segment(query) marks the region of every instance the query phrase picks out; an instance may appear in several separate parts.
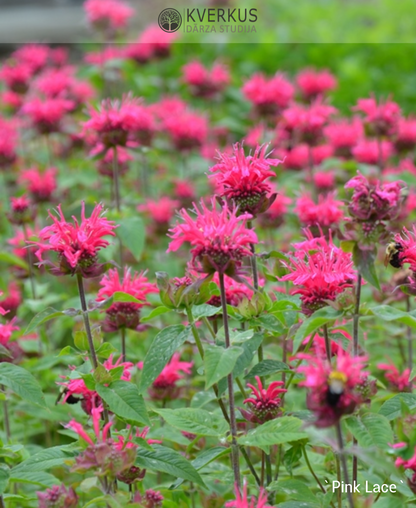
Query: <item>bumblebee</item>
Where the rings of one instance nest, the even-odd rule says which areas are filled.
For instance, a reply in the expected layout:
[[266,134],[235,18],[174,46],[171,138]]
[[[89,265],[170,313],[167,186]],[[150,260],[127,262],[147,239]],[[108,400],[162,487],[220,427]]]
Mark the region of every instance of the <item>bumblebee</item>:
[[403,247],[400,243],[396,242],[392,242],[387,246],[385,255],[384,264],[387,268],[388,263],[389,264],[395,268],[401,268],[402,264],[402,263],[399,257],[399,253],[403,251]]
[[[69,395],[65,401],[65,403],[70,404],[76,404],[82,401],[82,398],[79,398],[75,397],[71,394],[72,395]],[[68,390],[66,387],[64,390],[60,392],[55,403],[56,406],[59,403],[63,396],[66,396],[67,392],[68,394]]]
[[330,373],[328,380],[328,391],[326,397],[328,405],[334,408],[338,403],[340,399],[344,392],[347,381],[347,377],[343,372],[334,371]]

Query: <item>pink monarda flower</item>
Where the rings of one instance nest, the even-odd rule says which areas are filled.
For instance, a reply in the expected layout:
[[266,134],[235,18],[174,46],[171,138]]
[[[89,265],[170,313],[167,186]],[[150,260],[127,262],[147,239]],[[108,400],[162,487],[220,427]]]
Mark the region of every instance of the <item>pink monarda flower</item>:
[[206,141],[208,134],[208,123],[206,118],[192,111],[182,111],[176,115],[172,115],[165,119],[164,126],[169,134],[176,149],[180,151],[188,151],[202,146]]
[[32,67],[26,63],[15,61],[9,61],[4,63],[0,69],[0,80],[4,82],[7,88],[12,92],[22,96],[28,91],[30,84],[30,80],[32,79],[34,72]]
[[17,154],[16,152],[17,148],[18,136],[15,123],[7,119],[0,117],[0,129],[2,134],[0,138],[0,169],[4,170],[8,168],[15,162],[17,158]]
[[144,213],[150,217],[153,223],[153,232],[156,234],[166,234],[171,220],[180,206],[180,200],[174,200],[167,196],[163,196],[157,200],[148,199],[145,203],[137,206],[137,210]]
[[254,216],[267,210],[275,198],[275,194],[268,198],[267,195],[272,189],[272,185],[265,180],[275,176],[275,172],[271,170],[271,166],[278,166],[282,161],[278,159],[273,159],[269,158],[267,153],[268,145],[257,146],[254,152],[246,156],[244,152],[244,146],[237,143],[233,147],[233,153],[231,156],[226,153],[219,154],[219,162],[209,170],[214,173],[214,175],[217,191],[219,196],[224,198],[231,204],[236,205],[241,213],[249,213]]
[[[101,404],[101,399],[96,391],[88,389],[82,377],[77,379],[70,379],[67,381],[59,382],[58,384],[64,387],[64,392],[63,403],[76,404],[80,402],[82,408],[86,414],[91,415],[93,408]],[[118,368],[123,368],[120,379],[126,381],[131,381],[131,370],[134,366],[134,364],[130,362],[123,362],[120,356],[117,361],[113,362],[113,354],[111,354],[109,358],[103,363],[104,368],[108,371]]]
[[[25,232],[20,228],[16,228],[14,231],[14,236],[7,240],[7,243],[13,247],[12,251],[14,255],[24,260],[28,263],[29,261],[28,251],[30,248],[34,256],[35,248],[27,246]],[[26,226],[27,237],[29,239],[38,237],[39,231],[38,227],[36,226],[33,228]],[[13,269],[17,271],[19,277],[25,277],[28,275],[27,271],[18,266],[13,266]]]
[[144,273],[132,272],[128,267],[124,267],[124,276],[121,280],[117,269],[110,269],[108,273],[104,275],[100,282],[101,287],[98,293],[96,300],[100,302],[112,297],[115,292],[123,292],[128,294],[139,300],[141,303],[131,302],[114,302],[106,311],[106,318],[103,325],[104,331],[111,332],[117,331],[121,328],[137,329],[140,322],[140,309],[147,304],[146,300],[147,294],[159,292],[156,285],[149,282]]
[[296,79],[297,84],[305,98],[310,100],[323,95],[328,92],[335,89],[337,86],[337,79],[327,70],[317,71],[313,69],[305,69],[299,73]]
[[333,107],[324,103],[319,99],[308,105],[294,104],[283,111],[282,115],[284,128],[296,136],[300,136],[300,141],[312,146],[317,144],[323,134],[323,130],[329,119],[337,110]]
[[284,222],[286,214],[287,214],[288,208],[292,201],[289,197],[285,196],[283,192],[276,189],[274,185],[272,185],[272,189],[269,200],[273,194],[277,194],[276,195],[274,200],[267,210],[258,217],[259,224],[264,228],[277,228],[281,226]]
[[151,58],[165,58],[169,56],[171,51],[171,46],[174,41],[178,36],[178,32],[170,33],[162,31],[158,25],[150,25],[144,30],[139,39],[139,43],[144,46],[149,45],[151,52]]
[[351,151],[353,156],[358,162],[372,165],[383,164],[394,154],[394,148],[392,142],[383,139],[380,143],[376,140],[363,139],[357,143],[357,144]]
[[31,122],[32,126],[41,134],[48,134],[62,131],[62,124],[66,114],[72,111],[74,107],[74,102],[60,97],[43,99],[36,97],[24,103],[21,113],[27,116]]
[[327,192],[333,190],[335,186],[335,171],[316,171],[313,175],[313,181],[316,188],[320,191]]
[[27,65],[32,69],[35,74],[40,71],[47,65],[51,50],[49,46],[45,44],[34,44],[30,43],[21,46],[15,51],[12,54],[12,59],[16,61],[21,62]]
[[[16,318],[11,319],[8,323],[0,323],[0,344],[5,347],[7,347],[13,332],[19,330],[19,327],[15,326],[15,324]],[[5,315],[7,312],[2,307],[1,314],[1,315]]]
[[409,151],[413,150],[416,145],[416,118],[412,117],[407,119],[405,118],[401,118],[398,120],[396,132],[394,142],[395,149],[400,153]]
[[247,420],[255,423],[262,424],[268,421],[276,418],[281,414],[281,410],[280,406],[281,402],[280,394],[286,392],[286,389],[280,388],[285,384],[281,381],[276,381],[271,383],[267,388],[263,386],[262,382],[259,376],[256,376],[257,387],[251,384],[246,385],[251,389],[252,393],[249,398],[245,399],[243,403],[248,405],[249,411],[240,409],[240,411]]
[[406,368],[401,374],[397,367],[392,363],[380,363],[376,365],[378,369],[385,371],[384,375],[386,379],[389,383],[390,387],[396,391],[401,392],[411,392],[413,386],[412,381],[410,378],[411,373],[409,368]]
[[390,259],[390,264],[397,268],[401,268],[405,264],[409,264],[410,269],[415,275],[416,271],[416,226],[413,226],[413,231],[410,231],[406,228],[404,226],[402,232],[395,235],[394,237],[395,247],[398,253],[395,255],[394,264],[392,264],[392,259]]
[[247,80],[242,88],[243,96],[253,104],[260,115],[275,115],[282,109],[287,107],[294,95],[294,86],[281,74],[277,74],[271,78],[267,78],[262,74],[255,74],[248,80]]
[[134,10],[125,3],[120,0],[86,0],[84,3],[84,8],[88,22],[96,28],[105,31],[115,32],[115,31],[126,28],[127,22],[134,14]]
[[120,146],[118,146],[113,149],[108,149],[103,157],[98,161],[97,166],[98,172],[102,175],[112,178],[114,177],[114,156],[116,150],[117,162],[118,175],[123,175],[128,172],[129,167],[129,163],[134,159],[132,155],[130,155],[127,149]]
[[100,51],[96,51],[90,52],[85,53],[83,58],[84,62],[88,64],[93,65],[100,67],[104,67],[108,63],[110,63],[115,60],[124,60],[125,56],[123,48],[112,46],[108,46]]
[[416,491],[416,447],[415,447],[413,456],[409,458],[409,454],[407,450],[407,443],[402,442],[391,445],[393,449],[399,449],[405,448],[404,453],[407,456],[404,458],[398,457],[395,462],[395,466],[399,468],[402,467],[406,470],[406,469],[410,470],[414,473],[411,478],[407,478],[407,482],[409,487],[414,494]]
[[210,274],[216,272],[233,276],[237,275],[242,265],[242,257],[252,255],[250,244],[258,243],[257,236],[254,231],[246,227],[246,222],[253,217],[245,213],[238,216],[236,208],[230,209],[226,203],[219,212],[216,208],[215,199],[211,199],[211,211],[201,199],[200,210],[194,203],[195,218],[191,217],[185,209],[180,209],[179,216],[185,222],[170,229],[172,239],[167,252],[176,252],[185,242],[191,244],[192,265],[197,271]]
[[345,184],[345,189],[353,189],[353,194],[349,202],[348,209],[352,217],[362,221],[374,222],[384,220],[390,220],[394,219],[399,215],[403,201],[403,193],[404,183],[400,181],[389,182],[383,183],[377,180],[371,182],[363,175],[359,173]]
[[364,129],[361,120],[355,117],[352,121],[346,120],[347,119],[338,120],[327,125],[324,129],[324,133],[329,143],[334,149],[336,156],[350,158],[352,155],[351,151],[352,149],[364,135]]
[[[290,272],[279,279],[281,281],[292,281],[295,286],[300,286],[292,293],[301,295],[302,307],[302,312],[309,315],[333,301],[346,289],[352,287],[357,278],[357,272],[354,268],[351,253],[347,253],[334,245],[331,238],[328,241],[322,236],[311,246],[311,240],[307,241],[304,245],[296,244],[296,257],[292,257],[282,263]],[[311,247],[315,249],[308,252]],[[308,238],[311,238],[310,231]]]
[[215,63],[211,70],[209,70],[203,66],[201,62],[197,61],[194,61],[187,64],[182,68],[183,74],[183,81],[190,86],[190,88],[193,94],[198,97],[210,98],[223,90],[230,81],[230,76],[226,67],[219,63]]
[[57,173],[57,169],[53,166],[42,171],[40,168],[34,167],[21,172],[18,180],[21,184],[25,185],[28,191],[36,202],[47,202],[51,200],[53,194],[57,187],[56,177]]
[[[177,382],[185,377],[185,374],[191,374],[193,365],[193,362],[185,362],[180,360],[180,353],[176,352],[170,361],[155,380],[149,390],[149,393],[153,399],[160,400],[169,399],[169,400],[178,398],[181,393],[181,388],[177,386]],[[141,368],[142,364],[137,365]]]
[[173,190],[173,194],[180,202],[182,207],[187,207],[191,206],[196,197],[196,190],[194,185],[191,181],[187,180],[175,179],[173,182],[174,189]]
[[329,145],[320,145],[313,147],[309,147],[307,144],[303,143],[295,146],[290,150],[283,150],[279,151],[279,155],[284,159],[284,167],[290,169],[299,170],[308,167],[312,161],[314,165],[319,165],[326,159],[333,155],[333,148]]
[[35,208],[30,201],[25,195],[17,197],[10,197],[10,213],[6,214],[9,220],[12,224],[21,225],[32,222],[35,217],[36,213]]
[[137,452],[138,445],[127,446],[121,449],[108,434],[113,422],[111,421],[105,424],[101,430],[100,426],[101,414],[103,411],[103,406],[92,408],[92,420],[95,437],[93,438],[85,430],[82,425],[74,420],[71,420],[65,427],[75,432],[87,443],[87,447],[81,454],[76,457],[76,462],[71,471],[83,474],[89,471],[94,471],[97,476],[107,476],[109,481],[113,481],[123,473],[129,470],[134,464]]
[[[81,273],[84,278],[100,276],[106,266],[97,264],[97,255],[99,250],[108,246],[109,242],[102,237],[109,236],[115,236],[114,229],[118,226],[103,216],[103,204],[97,204],[88,219],[85,215],[85,202],[82,202],[81,213],[81,223],[73,216],[73,223],[68,223],[61,209],[61,205],[57,206],[58,217],[48,211],[49,216],[52,220],[53,224],[42,229],[39,234],[39,241],[30,243],[39,247],[35,254],[39,261],[39,265],[47,265],[52,266],[51,274],[57,275]],[[54,265],[49,261],[45,261],[42,257],[44,253],[50,251],[57,252],[59,259],[59,267]]]
[[368,372],[362,370],[367,359],[366,357],[352,357],[339,346],[335,369],[328,360],[321,355],[297,354],[298,358],[306,361],[306,365],[302,365],[298,368],[298,372],[303,373],[307,378],[298,385],[309,388],[309,393],[307,399],[307,406],[315,415],[316,419],[314,423],[317,427],[324,428],[338,423],[341,417],[346,414],[351,414],[362,401],[362,396],[355,390],[368,378]]
[[134,502],[137,503],[146,508],[157,508],[161,507],[163,502],[164,498],[160,493],[160,492],[152,490],[153,489],[148,489],[143,496],[140,492],[136,493],[134,497]]
[[337,226],[343,218],[344,214],[342,209],[343,205],[343,201],[336,200],[333,193],[331,193],[324,195],[320,194],[318,197],[318,203],[315,203],[311,196],[307,194],[302,195],[296,202],[296,207],[294,211],[298,214],[300,222],[304,225],[309,226],[313,226],[318,225],[324,228],[329,228],[332,226]]
[[56,485],[48,489],[44,492],[36,492],[38,499],[39,503],[38,508],[54,508],[58,507],[69,508],[77,508],[79,505],[79,499],[77,495],[72,487],[66,488],[65,484],[59,484],[61,485]]
[[364,122],[369,126],[371,133],[377,136],[390,135],[395,132],[400,115],[400,108],[397,103],[387,100],[384,102],[377,103],[376,99],[374,97],[370,98],[364,99],[359,99],[356,106],[352,109],[365,113]]
[[[7,314],[7,318],[11,319],[15,316],[18,309],[22,302],[22,295],[20,289],[18,285],[15,281],[11,281],[8,286],[7,291],[7,296],[0,301],[0,315],[4,315]],[[2,294],[0,291],[0,297]]]
[[267,494],[265,490],[261,489],[257,500],[254,495],[249,500],[247,489],[247,485],[248,484],[244,483],[242,494],[236,485],[235,489],[235,493],[236,499],[225,504],[225,508],[271,508],[267,503]]
[[[226,296],[226,300],[227,304],[233,306],[237,307],[242,300],[246,299],[250,300],[252,297],[254,292],[243,282],[237,282],[232,278],[225,275],[224,278],[224,283]],[[207,304],[218,307],[221,307],[221,299],[219,295],[214,295],[208,300]],[[212,280],[219,288],[220,284],[218,273],[216,272]],[[248,284],[252,286],[253,284],[251,280],[247,280]]]
[[89,108],[90,119],[83,123],[82,135],[87,136],[92,133],[98,137],[98,147],[91,153],[94,155],[101,152],[105,149],[113,148],[119,146],[124,146],[135,147],[140,141],[144,144],[149,144],[155,129],[154,119],[148,108],[143,105],[140,99],[134,98],[130,94],[123,97],[121,101],[108,99],[101,102],[98,111],[91,106]]

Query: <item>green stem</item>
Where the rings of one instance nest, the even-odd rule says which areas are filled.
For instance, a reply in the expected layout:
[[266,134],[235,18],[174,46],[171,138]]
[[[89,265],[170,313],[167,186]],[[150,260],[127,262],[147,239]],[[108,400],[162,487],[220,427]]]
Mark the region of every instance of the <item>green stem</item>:
[[[306,449],[306,446],[303,446],[303,454],[308,468],[323,493],[326,494],[326,491],[324,487],[316,474],[313,469],[308,457]],[[333,508],[335,508],[335,507],[332,501],[330,503]]]
[[[238,490],[240,490],[241,486],[239,462],[239,448],[237,444],[237,428],[235,412],[235,403],[233,383],[233,375],[231,372],[227,377],[229,396],[230,429],[232,440],[231,451],[232,465],[235,483]],[[221,301],[223,313],[223,323],[225,339],[225,346],[227,349],[231,347],[228,319],[225,285],[224,280],[224,274],[219,271],[219,277],[221,297]]]
[[121,346],[122,356],[123,362],[125,362],[127,358],[126,353],[126,330],[124,326],[121,329]]
[[[344,477],[344,484],[349,485],[349,477],[346,457],[344,448],[343,441],[341,426],[339,420],[336,426],[336,431],[339,453],[340,459]],[[350,508],[354,508],[354,503],[351,491],[347,491],[347,495],[348,503]]]
[[[29,277],[31,286],[32,297],[35,301],[37,297],[36,295],[35,280],[35,278],[33,270],[33,261],[31,249],[33,247],[29,246],[27,250],[28,254],[28,255]],[[29,238],[26,224],[23,224],[23,230],[25,242],[27,245]]]
[[92,365],[95,370],[98,366],[98,362],[94,345],[91,330],[87,306],[85,296],[85,292],[84,288],[82,275],[79,273],[77,273],[77,280],[82,312],[83,319],[89,347]]
[[324,325],[323,326],[323,331],[325,342],[325,346],[327,359],[330,363],[331,361],[332,354],[331,347],[331,343],[328,332],[327,324],[326,324]]
[[[355,294],[356,298],[355,307],[353,318],[353,355],[358,357],[359,335],[359,328],[360,308],[362,277],[359,272],[357,280]],[[352,461],[352,475],[353,485],[357,482],[358,474],[358,457],[354,455]],[[354,435],[353,440],[353,445],[357,445],[357,441]]]

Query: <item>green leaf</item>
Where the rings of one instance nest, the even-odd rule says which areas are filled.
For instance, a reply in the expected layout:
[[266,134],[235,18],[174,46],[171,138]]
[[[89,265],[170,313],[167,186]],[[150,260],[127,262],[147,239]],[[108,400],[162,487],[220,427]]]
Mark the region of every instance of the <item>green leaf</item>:
[[232,372],[239,356],[244,352],[243,348],[235,346],[228,348],[227,349],[219,346],[211,346],[206,349],[204,359],[206,383],[206,389],[207,389]]
[[78,350],[83,352],[88,351],[89,351],[89,345],[87,336],[86,332],[82,330],[79,330],[73,333],[74,343],[74,344]]
[[116,234],[126,248],[132,253],[136,260],[140,260],[145,241],[145,230],[143,222],[141,218],[137,216],[133,217],[125,218],[119,222],[119,226],[116,230]]
[[56,477],[48,473],[44,472],[34,472],[27,470],[21,470],[14,474],[12,469],[11,472],[9,482],[25,483],[37,485],[48,488],[52,487],[53,485],[57,485],[61,483]]
[[18,475],[22,472],[35,472],[46,471],[46,470],[56,466],[62,466],[65,460],[74,456],[75,456],[75,453],[61,448],[61,447],[57,446],[43,450],[35,454],[16,466],[12,470],[12,475],[14,476]]
[[199,474],[191,463],[187,460],[179,453],[169,448],[159,445],[154,445],[154,450],[151,451],[139,449],[135,464],[138,466],[154,471],[160,471],[171,475],[177,478],[181,478],[200,485],[205,486],[203,481]]
[[145,357],[140,384],[140,392],[143,393],[153,382],[158,376],[171,358],[174,352],[186,341],[189,336],[190,328],[182,325],[175,325],[165,328],[156,335]]
[[32,333],[39,326],[44,323],[48,321],[64,314],[64,313],[55,309],[51,307],[49,307],[44,310],[33,317],[25,331],[24,334],[25,335]]
[[46,409],[46,404],[42,390],[36,379],[28,371],[23,368],[13,364],[4,362],[0,364],[0,384],[4,385],[8,387],[23,399]]
[[10,475],[10,471],[8,467],[4,464],[0,464],[0,495],[2,495],[6,489],[7,487]]
[[100,397],[107,403],[110,410],[123,420],[133,425],[150,425],[145,404],[143,399],[139,392],[138,388],[134,383],[126,381],[115,381],[109,387],[99,384],[96,385],[96,390]]
[[259,326],[267,330],[279,335],[285,332],[285,328],[281,321],[271,314],[267,314],[258,317],[258,318],[252,320],[253,326]]
[[412,328],[416,328],[416,319],[412,314],[408,313],[387,305],[381,305],[369,309],[371,313],[385,321],[398,321]]
[[249,378],[253,378],[256,376],[260,376],[260,377],[269,375],[274,374],[280,372],[291,372],[289,366],[283,362],[269,359],[266,359],[259,363],[254,366],[251,370],[245,377],[245,379]]
[[377,446],[383,449],[389,449],[388,443],[392,443],[394,439],[393,433],[387,418],[380,414],[368,413],[361,416],[350,416],[345,421],[347,427],[357,440],[359,445],[365,448]]
[[114,293],[112,297],[114,302],[130,302],[142,304],[143,302],[144,301],[138,299],[131,295],[127,293],[119,291],[118,291]]
[[11,265],[16,266],[17,266],[26,270],[28,270],[28,264],[21,258],[11,253],[5,252],[4,251],[0,253],[0,262],[4,262]]
[[301,430],[300,430],[303,424],[302,420],[294,417],[285,416],[268,422],[248,432],[248,434],[239,438],[238,441],[241,445],[258,447],[267,453],[270,446],[289,442],[293,442],[308,438],[307,434]]
[[302,456],[302,445],[298,443],[288,449],[284,454],[283,459],[283,463],[286,469],[292,477],[293,467],[296,463],[298,463]]
[[151,311],[149,315],[144,317],[140,319],[141,323],[145,323],[163,314],[170,312],[173,309],[170,309],[164,306],[159,306]]
[[222,416],[214,414],[202,409],[188,408],[181,408],[179,409],[153,409],[157,414],[161,415],[164,420],[170,425],[182,431],[185,431],[194,434],[204,436],[212,436],[219,437],[225,434],[229,428],[227,423]]
[[195,321],[197,321],[203,317],[209,317],[218,314],[222,314],[222,310],[221,308],[206,304],[203,304],[199,305],[194,305],[192,308],[192,314],[194,318]]
[[304,506],[303,502],[311,503],[310,506],[319,506],[318,500],[307,485],[303,482],[299,480],[289,479],[277,482],[272,482],[268,489],[276,489],[279,493],[284,494],[292,501],[299,501],[298,507]]
[[379,411],[379,414],[385,417],[390,421],[396,418],[402,414],[403,405],[407,406],[411,410],[416,409],[416,395],[409,393],[400,393],[387,400],[381,407]]
[[357,244],[355,244],[353,250],[353,259],[354,263],[358,270],[367,282],[368,282],[379,290],[380,290],[380,287],[375,266],[375,262],[377,251],[375,250],[361,250]]
[[332,307],[325,307],[315,312],[308,318],[304,320],[302,324],[298,329],[296,333],[294,338],[293,349],[293,353],[297,352],[303,341],[306,337],[314,332],[321,327],[326,324],[334,321],[339,318],[343,315],[341,311],[337,311]]

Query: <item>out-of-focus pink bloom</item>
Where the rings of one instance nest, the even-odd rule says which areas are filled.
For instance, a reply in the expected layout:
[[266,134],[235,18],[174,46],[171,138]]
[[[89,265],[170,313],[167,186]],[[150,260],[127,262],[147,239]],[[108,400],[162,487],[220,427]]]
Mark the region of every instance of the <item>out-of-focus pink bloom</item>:
[[406,368],[401,374],[397,367],[392,363],[379,363],[376,368],[386,371],[384,375],[390,386],[392,388],[399,392],[410,392],[412,389],[412,381],[410,378],[410,369]]
[[188,180],[184,180],[176,179],[174,182],[174,195],[182,202],[188,202],[196,197],[196,192],[195,187],[192,182]]
[[127,149],[121,146],[116,146],[118,147],[108,149],[103,157],[98,161],[97,166],[99,173],[108,177],[113,178],[114,174],[114,158],[115,150],[117,153],[117,166],[118,174],[121,175],[126,174],[129,168],[129,163],[134,159],[132,155],[130,155]]
[[364,121],[371,129],[374,134],[378,136],[381,135],[391,135],[396,129],[400,114],[400,108],[397,103],[387,100],[384,102],[377,103],[376,99],[374,97],[370,98],[364,99],[359,99],[356,106],[352,109],[365,113]]
[[225,505],[226,508],[271,508],[267,503],[267,492],[260,488],[259,496],[257,500],[254,495],[249,499],[247,491],[247,484],[244,482],[243,491],[241,494],[239,489],[235,486],[235,493],[236,499],[232,501],[227,502]]
[[8,88],[11,91],[20,95],[22,95],[26,93],[29,87],[31,78],[32,78],[34,72],[32,67],[25,63],[16,61],[8,63],[9,62],[4,63],[0,70],[0,80],[2,80]]
[[219,162],[209,170],[214,173],[214,175],[217,191],[220,197],[224,197],[228,201],[237,206],[240,212],[248,212],[254,216],[267,210],[275,196],[270,199],[266,196],[272,189],[270,183],[266,181],[271,177],[275,176],[275,172],[271,170],[271,166],[278,166],[282,161],[278,159],[268,158],[267,150],[268,145],[257,146],[254,153],[245,156],[243,145],[235,144],[233,147],[233,153],[231,157],[226,153],[219,154]]
[[91,106],[89,108],[90,119],[83,123],[82,135],[85,136],[91,133],[97,134],[99,143],[93,154],[99,153],[106,149],[118,146],[136,146],[138,142],[145,141],[147,145],[155,129],[153,117],[149,110],[142,104],[140,99],[128,95],[119,100],[111,100],[109,99],[102,101],[98,111]]
[[293,169],[297,170],[305,168],[309,166],[311,162],[315,165],[319,165],[326,159],[333,155],[333,148],[329,145],[319,145],[311,147],[304,143],[302,143],[295,146],[290,150],[283,150],[278,153],[282,157],[284,166],[289,169]]
[[[16,318],[12,318],[9,322],[5,323],[0,323],[0,344],[3,346],[7,346],[10,339],[12,335],[13,331],[19,330],[19,327],[15,325]],[[1,314],[3,315],[6,313],[3,308]]]
[[102,67],[106,64],[115,60],[121,60],[125,58],[125,51],[117,45],[118,46],[112,46],[106,47],[100,51],[91,52],[87,52],[84,56],[84,61],[89,64],[98,66]]
[[336,357],[336,364],[335,369],[329,361],[321,355],[298,354],[297,357],[306,361],[306,365],[299,366],[298,372],[303,373],[306,378],[300,385],[309,388],[307,403],[308,408],[314,412],[316,419],[314,423],[318,427],[328,427],[337,423],[343,415],[352,413],[357,405],[362,402],[361,396],[356,390],[368,376],[368,372],[363,370],[367,357],[353,357],[339,347]]
[[149,25],[142,33],[139,39],[139,43],[144,46],[148,45],[150,48],[152,57],[157,58],[166,58],[170,53],[172,44],[178,36],[178,32],[170,33],[162,31],[158,25]]
[[270,115],[274,115],[282,109],[287,107],[294,95],[294,86],[281,74],[277,74],[271,78],[267,78],[262,74],[255,74],[248,80],[247,80],[242,88],[242,92],[246,99],[253,103],[259,114]]
[[[7,296],[0,301],[0,315],[8,314],[7,318],[13,318],[16,314],[17,309],[21,305],[22,301],[22,295],[19,287],[16,282],[13,281],[9,283],[7,290]],[[0,291],[0,297],[2,294]]]
[[262,145],[264,141],[265,130],[264,126],[260,124],[254,127],[247,132],[247,134],[244,139],[246,144],[250,147],[254,148],[259,145]]
[[404,183],[400,181],[382,183],[377,180],[371,184],[366,177],[359,173],[359,174],[347,182],[345,186],[346,189],[353,189],[353,194],[349,202],[348,209],[351,215],[360,220],[371,221],[390,220],[396,218],[400,212],[403,199],[402,191],[404,187]]
[[[20,258],[28,261],[28,248],[26,242],[25,234],[21,228],[17,229],[16,227],[14,237],[10,238],[7,242],[9,245],[13,246],[13,254]],[[37,237],[39,233],[39,229],[35,226],[34,228],[26,227],[27,235],[29,239],[32,238]],[[29,247],[33,252],[34,254],[34,247]]]
[[167,226],[173,217],[180,206],[180,202],[178,200],[174,200],[167,196],[164,196],[156,200],[148,199],[145,204],[138,205],[137,210],[145,213],[150,216],[153,221],[159,225]]
[[252,255],[250,244],[255,244],[259,241],[254,231],[246,227],[247,220],[252,216],[248,214],[237,215],[237,209],[230,209],[226,202],[219,213],[216,209],[215,199],[211,199],[211,211],[201,199],[200,209],[195,205],[195,218],[191,217],[185,209],[181,209],[179,214],[184,223],[178,224],[170,230],[172,239],[167,252],[175,252],[185,243],[189,243],[192,247],[191,251],[193,268],[200,272],[211,273],[217,271],[232,276],[236,275],[241,267],[243,257]]
[[36,73],[43,69],[47,65],[49,56],[51,51],[49,46],[45,44],[33,44],[29,43],[21,46],[16,50],[12,54],[12,58],[17,61],[23,63],[27,65]]
[[22,106],[24,101],[24,97],[13,91],[9,90],[4,90],[4,91],[0,93],[0,98],[3,105],[10,109],[14,112],[17,112]]
[[[42,257],[45,252],[54,251],[59,255],[61,273],[69,273],[73,274],[79,270],[85,277],[92,276],[96,263],[96,258],[99,250],[108,246],[109,242],[104,240],[104,236],[115,236],[114,230],[116,225],[103,216],[103,204],[97,204],[89,218],[85,218],[85,202],[82,202],[81,215],[81,224],[74,216],[72,224],[67,222],[59,204],[57,208],[59,216],[57,217],[48,211],[49,216],[52,220],[53,224],[42,229],[39,234],[39,241],[31,243],[37,246],[36,256],[42,265],[46,263]],[[95,276],[100,275],[94,272]]]
[[123,29],[127,26],[127,22],[134,14],[134,10],[125,3],[120,0],[86,0],[84,3],[84,9],[89,23],[97,28],[105,31],[109,29],[112,31]]
[[54,132],[58,132],[62,130],[62,123],[66,114],[73,110],[74,106],[74,102],[70,100],[64,99],[58,97],[54,98],[47,98],[43,99],[36,97],[24,103],[21,112],[24,114],[30,119],[32,125],[42,134],[49,134]]
[[296,79],[297,84],[305,98],[309,99],[313,99],[326,93],[337,88],[337,79],[327,70],[317,71],[313,69],[305,69],[299,73]]
[[138,327],[140,320],[140,316],[139,312],[142,307],[147,304],[146,300],[148,293],[158,293],[156,285],[148,281],[143,272],[133,272],[125,266],[123,279],[121,281],[118,270],[112,269],[104,275],[100,282],[101,287],[98,293],[96,300],[100,302],[112,297],[115,292],[123,292],[129,294],[141,302],[115,302],[105,311],[107,315],[104,324],[104,331],[115,331],[124,327],[134,329]]
[[301,136],[301,141],[314,146],[323,134],[323,129],[330,117],[330,116],[337,112],[335,108],[326,104],[319,100],[317,100],[307,106],[295,103],[283,111],[282,115],[285,129]]
[[56,177],[57,173],[57,169],[53,167],[48,168],[42,171],[36,167],[21,171],[18,182],[24,184],[30,193],[37,202],[46,202],[50,200],[52,195],[57,187]]
[[158,102],[150,106],[151,110],[157,118],[161,121],[163,126],[165,121],[171,117],[176,117],[187,111],[187,103],[177,96],[165,96]]
[[367,164],[371,164],[375,165],[380,163],[385,163],[394,153],[394,148],[391,142],[383,139],[380,143],[376,140],[362,139],[364,140],[359,141],[356,146],[352,150],[352,154],[355,159],[359,162]]
[[172,140],[176,148],[181,151],[187,151],[196,148],[201,147],[207,139],[208,131],[208,123],[206,118],[192,111],[183,111],[175,115],[172,115],[165,119],[164,125]]
[[0,129],[1,133],[0,142],[0,169],[5,169],[15,162],[17,158],[16,150],[17,146],[18,136],[15,123],[7,119],[0,117]]
[[71,486],[68,490],[64,484],[55,485],[44,492],[36,492],[38,499],[39,503],[38,508],[53,508],[57,507],[70,508],[77,508],[79,505],[79,499],[76,493]]
[[245,418],[252,422],[263,424],[267,421],[277,418],[281,412],[280,406],[281,402],[280,394],[286,392],[286,389],[280,388],[285,384],[281,381],[273,381],[267,388],[263,386],[262,382],[259,376],[256,376],[257,387],[251,384],[246,385],[251,389],[252,393],[249,398],[245,399],[243,403],[248,405],[249,411],[244,410],[240,410]]
[[314,173],[313,178],[314,183],[317,189],[321,191],[329,191],[335,188],[335,171],[318,171]]
[[339,224],[344,217],[343,206],[343,202],[336,200],[333,193],[325,195],[320,194],[318,198],[318,203],[315,203],[311,196],[307,194],[302,195],[296,202],[296,207],[294,211],[298,214],[300,222],[304,225],[309,226],[319,225],[322,227],[330,227]]
[[328,141],[335,151],[335,155],[345,157],[351,157],[351,150],[364,135],[364,131],[362,123],[360,119],[355,116],[352,121],[344,119],[332,122],[324,128],[324,135],[327,137]]
[[66,47],[57,47],[55,48],[50,48],[49,53],[49,58],[53,66],[58,67],[62,67],[67,64],[69,55],[68,50]]
[[[245,283],[237,282],[230,277],[226,275],[224,277],[224,282],[226,297],[226,301],[228,305],[237,306],[244,298],[251,299],[253,295],[253,290],[249,288]],[[213,306],[220,307],[221,305],[221,300],[220,296],[213,295],[207,303],[208,304]],[[220,283],[218,273],[215,273],[212,281],[219,287]],[[251,280],[247,282],[252,286],[252,282]]]
[[292,201],[289,197],[285,196],[283,192],[276,190],[278,189],[273,188],[272,193],[277,194],[273,202],[270,206],[264,213],[260,215],[258,219],[262,227],[267,228],[276,228],[282,225],[288,208]]
[[162,506],[163,501],[164,497],[157,491],[151,490],[153,489],[148,489],[143,496],[140,492],[136,493],[134,497],[134,502],[139,503],[146,508],[158,508]]
[[327,305],[329,301],[334,301],[345,289],[353,287],[354,283],[357,279],[357,272],[354,267],[351,253],[347,253],[333,244],[332,239],[327,240],[322,236],[314,242],[315,249],[309,252],[303,249],[312,247],[309,233],[308,240],[302,248],[296,243],[296,255],[281,263],[289,270],[289,273],[280,278],[281,281],[292,281],[295,286],[300,286],[292,293],[301,295],[302,311],[309,316],[316,310]]
[[404,152],[408,151],[413,150],[416,145],[416,118],[401,118],[398,120],[396,133],[394,143],[395,147],[398,152]]
[[194,61],[185,65],[182,70],[184,82],[190,86],[192,93],[196,96],[209,98],[222,91],[230,81],[230,76],[226,67],[219,63],[215,63],[211,70],[209,70],[198,61]]
[[[410,481],[411,485],[408,485],[412,488],[413,492],[415,488],[416,476],[416,446],[415,448],[415,452],[413,456],[409,459],[405,459],[401,457],[398,457],[395,462],[395,466],[399,468],[403,465],[404,469],[409,469],[413,471],[413,475]],[[398,449],[403,448],[407,443],[397,443],[391,447]],[[408,482],[409,484],[409,479]]]

